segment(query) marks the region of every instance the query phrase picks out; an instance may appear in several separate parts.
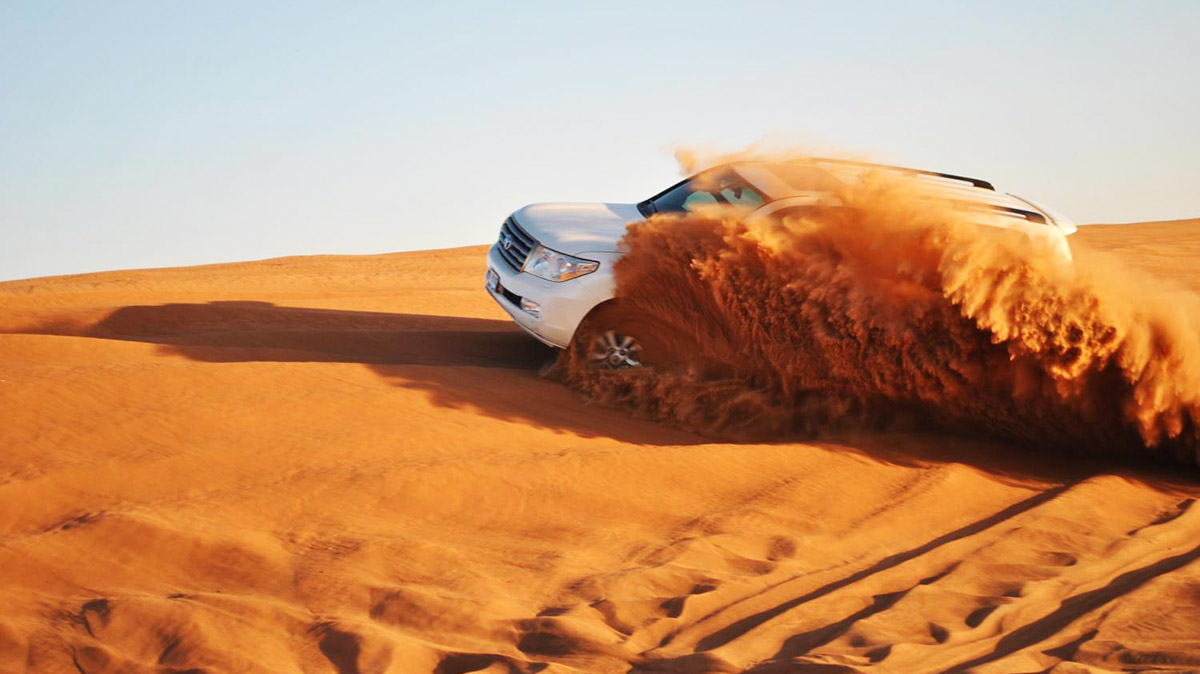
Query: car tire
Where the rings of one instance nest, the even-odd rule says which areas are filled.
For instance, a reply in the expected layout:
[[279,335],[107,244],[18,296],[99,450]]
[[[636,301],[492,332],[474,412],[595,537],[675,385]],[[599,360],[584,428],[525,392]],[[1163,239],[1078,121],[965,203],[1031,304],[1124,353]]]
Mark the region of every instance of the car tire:
[[617,299],[598,306],[581,323],[569,347],[571,361],[578,369],[610,371],[634,371],[648,368],[663,369],[673,365],[671,342],[661,325],[656,325],[653,319]]

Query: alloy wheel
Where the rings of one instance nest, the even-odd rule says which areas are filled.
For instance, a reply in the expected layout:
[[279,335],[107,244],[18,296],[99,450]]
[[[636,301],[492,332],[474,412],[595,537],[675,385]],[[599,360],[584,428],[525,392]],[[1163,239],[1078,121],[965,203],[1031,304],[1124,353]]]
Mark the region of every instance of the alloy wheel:
[[588,361],[594,367],[606,369],[642,368],[643,364],[640,359],[641,346],[633,336],[620,334],[613,330],[608,330],[594,337],[588,352]]

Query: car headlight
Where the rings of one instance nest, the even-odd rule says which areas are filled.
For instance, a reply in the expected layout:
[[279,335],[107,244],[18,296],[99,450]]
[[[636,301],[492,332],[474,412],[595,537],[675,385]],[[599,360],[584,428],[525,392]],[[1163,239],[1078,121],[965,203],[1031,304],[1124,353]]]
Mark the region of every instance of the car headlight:
[[575,257],[554,251],[539,244],[527,258],[522,270],[535,276],[554,282],[561,282],[594,272],[599,266],[598,262]]

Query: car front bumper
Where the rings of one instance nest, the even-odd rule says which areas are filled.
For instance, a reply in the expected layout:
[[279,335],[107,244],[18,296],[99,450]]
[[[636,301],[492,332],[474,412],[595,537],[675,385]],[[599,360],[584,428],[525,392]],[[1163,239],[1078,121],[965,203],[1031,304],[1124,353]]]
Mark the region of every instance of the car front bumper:
[[[559,283],[552,282],[516,270],[499,254],[497,244],[488,249],[487,269],[497,275],[499,286],[495,287],[485,281],[485,289],[501,307],[505,309],[518,325],[540,341],[556,348],[567,348],[580,322],[595,305],[611,296],[611,282],[606,274],[596,273]],[[537,303],[540,311],[535,315],[521,308],[521,298]]]

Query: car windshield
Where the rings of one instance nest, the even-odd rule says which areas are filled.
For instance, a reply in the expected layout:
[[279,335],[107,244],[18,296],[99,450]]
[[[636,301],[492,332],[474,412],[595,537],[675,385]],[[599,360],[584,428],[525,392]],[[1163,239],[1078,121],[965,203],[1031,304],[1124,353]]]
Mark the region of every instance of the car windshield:
[[726,168],[707,171],[682,182],[638,205],[642,214],[689,212],[706,205],[720,204],[736,206],[752,210],[766,202],[766,198],[732,170]]

